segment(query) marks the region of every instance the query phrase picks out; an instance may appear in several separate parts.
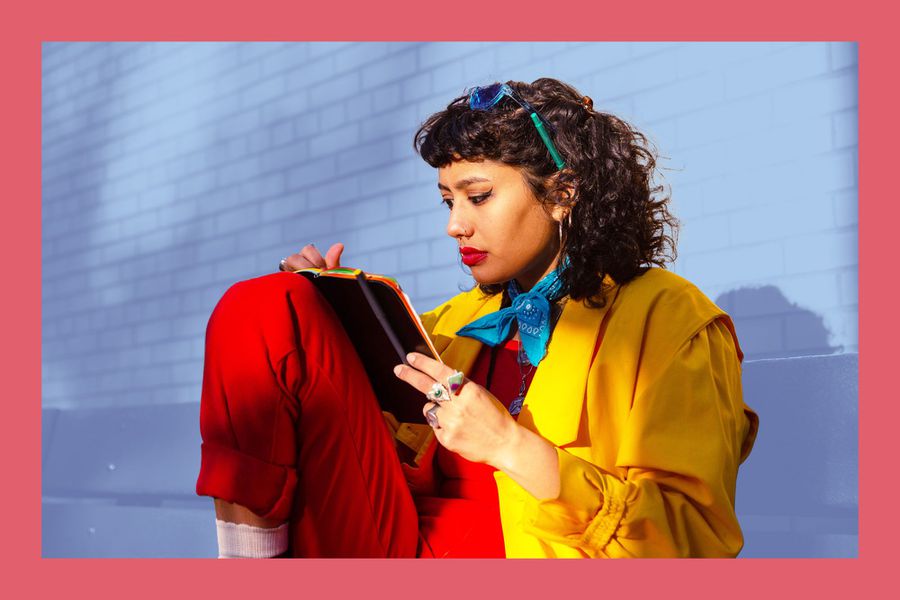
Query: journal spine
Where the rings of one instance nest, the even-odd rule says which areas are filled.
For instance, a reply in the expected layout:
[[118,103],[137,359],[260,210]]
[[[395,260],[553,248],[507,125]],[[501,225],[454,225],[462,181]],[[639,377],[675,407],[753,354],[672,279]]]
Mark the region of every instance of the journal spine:
[[405,351],[370,287],[363,271],[356,274],[356,278],[359,283],[364,296],[386,333],[400,360],[404,364],[408,364]]

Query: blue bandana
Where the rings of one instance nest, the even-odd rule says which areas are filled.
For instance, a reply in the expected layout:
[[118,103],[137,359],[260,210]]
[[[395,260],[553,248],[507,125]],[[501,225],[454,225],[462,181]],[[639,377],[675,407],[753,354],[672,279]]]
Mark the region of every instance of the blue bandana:
[[523,293],[514,278],[509,282],[508,292],[512,302],[511,306],[482,317],[458,330],[455,335],[475,338],[487,345],[496,346],[510,337],[513,321],[517,322],[522,346],[530,363],[536,367],[545,355],[550,335],[550,306],[568,292],[563,287],[560,274],[571,264],[567,255],[562,264],[542,279],[528,293]]

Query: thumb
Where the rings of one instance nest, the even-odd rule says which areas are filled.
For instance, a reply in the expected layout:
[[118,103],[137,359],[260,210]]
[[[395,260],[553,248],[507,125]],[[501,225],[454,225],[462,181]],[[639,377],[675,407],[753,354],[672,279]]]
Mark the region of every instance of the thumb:
[[326,254],[325,259],[327,269],[335,268],[340,266],[340,257],[344,249],[344,245],[341,243],[336,243],[330,247]]

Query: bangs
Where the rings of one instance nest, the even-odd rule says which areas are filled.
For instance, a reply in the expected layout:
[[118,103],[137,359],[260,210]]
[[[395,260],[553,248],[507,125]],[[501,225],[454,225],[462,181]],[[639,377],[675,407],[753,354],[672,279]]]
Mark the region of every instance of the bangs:
[[465,160],[486,159],[499,160],[501,156],[501,148],[496,112],[493,116],[484,111],[471,110],[468,106],[468,96],[463,96],[453,101],[445,110],[433,115],[420,127],[414,139],[414,148],[431,167],[439,168],[461,159]]

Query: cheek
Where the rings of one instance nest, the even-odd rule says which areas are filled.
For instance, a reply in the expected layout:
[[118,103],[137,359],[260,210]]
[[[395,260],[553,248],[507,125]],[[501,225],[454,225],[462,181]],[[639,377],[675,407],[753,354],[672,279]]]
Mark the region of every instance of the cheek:
[[502,222],[490,232],[490,238],[494,246],[507,258],[511,259],[516,257],[520,253],[522,248],[527,245],[527,234],[520,224],[509,222]]
[[519,236],[523,242],[527,241],[528,245],[533,245],[545,239],[547,234],[547,226],[546,219],[530,213],[523,216],[518,227]]

